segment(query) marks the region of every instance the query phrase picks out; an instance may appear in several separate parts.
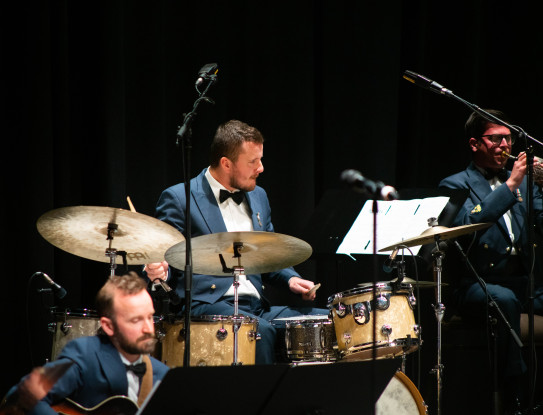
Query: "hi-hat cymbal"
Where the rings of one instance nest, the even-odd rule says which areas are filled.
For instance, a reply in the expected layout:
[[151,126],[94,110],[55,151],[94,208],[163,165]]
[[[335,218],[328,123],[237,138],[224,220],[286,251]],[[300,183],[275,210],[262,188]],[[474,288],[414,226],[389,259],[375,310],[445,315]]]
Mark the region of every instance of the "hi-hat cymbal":
[[[40,234],[50,243],[60,249],[81,257],[102,262],[111,262],[110,257],[105,254],[106,249],[110,248],[109,232],[112,236],[111,248],[119,252],[126,252],[126,261],[128,265],[141,265],[153,262],[160,262],[164,260],[164,254],[168,248],[184,240],[183,235],[172,226],[158,219],[138,213],[118,208],[90,206],[75,206],[55,209],[44,214],[37,220],[37,228]],[[117,258],[117,262],[121,264],[121,258]],[[108,231],[116,227],[114,231]]]
[[441,240],[453,239],[460,236],[490,227],[493,223],[482,223],[478,224],[472,224],[449,228],[442,226],[435,226],[427,229],[418,236],[404,240],[379,250],[381,252],[390,251],[402,246],[410,247],[413,246],[423,245],[434,242],[436,239]]
[[[304,241],[284,234],[269,232],[253,231],[255,232],[224,232],[198,236],[191,239],[191,243],[193,262],[193,272],[199,274],[222,276],[232,276],[232,272],[224,272],[219,255],[222,254],[227,267],[231,268],[238,265],[238,258],[234,258],[234,243],[242,243],[243,247],[240,251],[240,265],[244,268],[245,274],[256,274],[277,271],[281,269],[301,263],[311,256],[312,250],[311,246]],[[165,258],[168,263],[181,270],[185,267],[186,259],[186,240],[171,247],[166,251]]]

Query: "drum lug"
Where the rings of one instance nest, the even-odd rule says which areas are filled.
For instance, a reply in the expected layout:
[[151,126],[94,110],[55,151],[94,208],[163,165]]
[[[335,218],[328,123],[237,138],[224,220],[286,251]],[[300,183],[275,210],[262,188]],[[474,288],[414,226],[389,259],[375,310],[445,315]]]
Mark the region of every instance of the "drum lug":
[[417,301],[415,296],[414,296],[413,292],[410,292],[410,294],[408,298],[408,302],[412,310],[417,305]]
[[346,307],[340,302],[333,306],[335,307],[336,313],[339,318],[341,318],[345,317],[346,313]]
[[390,295],[380,293],[378,297],[376,298],[375,303],[376,310],[380,310],[383,311],[388,309],[390,305]]
[[62,333],[66,335],[67,334],[69,333],[72,327],[72,325],[68,323],[64,322],[66,323],[62,323],[61,328]]
[[414,331],[416,335],[420,338],[421,330],[421,329],[420,325],[416,324],[414,326]]
[[343,335],[343,340],[346,345],[350,343],[352,338],[351,333],[347,332],[344,332]]
[[387,336],[387,340],[389,340],[390,336],[391,335],[393,330],[391,325],[386,324],[381,327],[381,333],[386,336]]
[[255,341],[259,339],[260,339],[260,333],[258,333],[253,330],[249,330],[247,334],[249,341]]
[[158,342],[162,342],[165,337],[166,337],[166,333],[160,328],[156,330],[155,335],[156,338]]
[[360,302],[352,305],[352,309],[353,317],[355,321],[358,325],[363,325],[367,324],[370,320],[370,304],[367,302]]
[[221,329],[217,330],[216,336],[218,340],[222,341],[222,340],[226,339],[228,335],[228,331],[224,328],[219,328]]
[[48,331],[52,333],[55,333],[56,329],[56,322],[51,322],[49,323],[48,324]]

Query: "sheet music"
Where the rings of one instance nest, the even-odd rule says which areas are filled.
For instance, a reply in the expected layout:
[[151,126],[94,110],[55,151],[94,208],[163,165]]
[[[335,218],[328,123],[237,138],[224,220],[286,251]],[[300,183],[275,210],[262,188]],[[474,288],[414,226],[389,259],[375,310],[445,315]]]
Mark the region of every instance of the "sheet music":
[[[378,252],[380,249],[420,235],[428,227],[428,219],[432,217],[437,218],[449,201],[449,197],[434,197],[421,199],[384,201],[377,201],[376,238],[376,250],[378,254],[389,255],[390,251],[384,252]],[[336,254],[373,254],[374,215],[372,209],[374,201],[368,199],[337,250]],[[415,246],[410,248],[414,256],[420,251],[420,246]]]

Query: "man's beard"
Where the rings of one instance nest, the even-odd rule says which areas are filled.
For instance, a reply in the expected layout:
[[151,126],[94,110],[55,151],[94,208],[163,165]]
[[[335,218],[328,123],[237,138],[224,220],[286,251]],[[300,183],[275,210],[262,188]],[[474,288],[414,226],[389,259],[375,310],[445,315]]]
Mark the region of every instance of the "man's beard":
[[[121,350],[122,350],[129,354],[146,354],[154,352],[157,341],[155,335],[149,334],[142,336],[135,342],[131,342],[128,340],[116,329],[116,332],[114,336]],[[149,339],[153,341],[147,340]]]
[[250,186],[243,185],[237,181],[235,177],[232,177],[230,180],[230,187],[236,189],[246,192],[248,192],[253,191],[256,186],[256,177],[254,184]]

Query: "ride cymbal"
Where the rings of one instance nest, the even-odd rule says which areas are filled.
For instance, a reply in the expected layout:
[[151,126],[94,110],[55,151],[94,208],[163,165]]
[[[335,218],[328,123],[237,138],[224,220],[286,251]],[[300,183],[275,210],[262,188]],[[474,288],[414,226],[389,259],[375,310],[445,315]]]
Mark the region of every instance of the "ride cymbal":
[[37,228],[40,234],[49,242],[56,247],[65,251],[84,258],[102,262],[110,262],[110,258],[106,253],[106,249],[110,248],[120,253],[125,252],[127,265],[141,265],[153,262],[160,262],[164,260],[164,254],[168,248],[184,240],[183,234],[172,226],[158,219],[138,213],[118,208],[90,206],[75,206],[51,210],[40,217],[37,222]]
[[[245,274],[256,274],[277,271],[281,269],[301,263],[312,255],[312,247],[304,241],[297,238],[282,234],[270,232],[253,231],[251,232],[224,232],[198,236],[191,239],[193,272],[199,274],[222,276],[232,276],[232,271],[224,271],[218,254],[222,254],[227,267],[238,266],[238,258],[234,258],[234,243],[241,243],[242,247],[239,251],[240,255],[240,265],[244,268]],[[186,240],[171,247],[166,251],[165,258],[169,264],[181,270],[185,267],[186,259]]]
[[418,236],[404,240],[379,250],[378,252],[390,251],[403,246],[409,247],[428,244],[438,240],[442,240],[453,239],[466,234],[472,233],[476,231],[490,227],[493,223],[482,223],[478,224],[471,224],[450,228],[442,226],[435,226],[427,229]]

